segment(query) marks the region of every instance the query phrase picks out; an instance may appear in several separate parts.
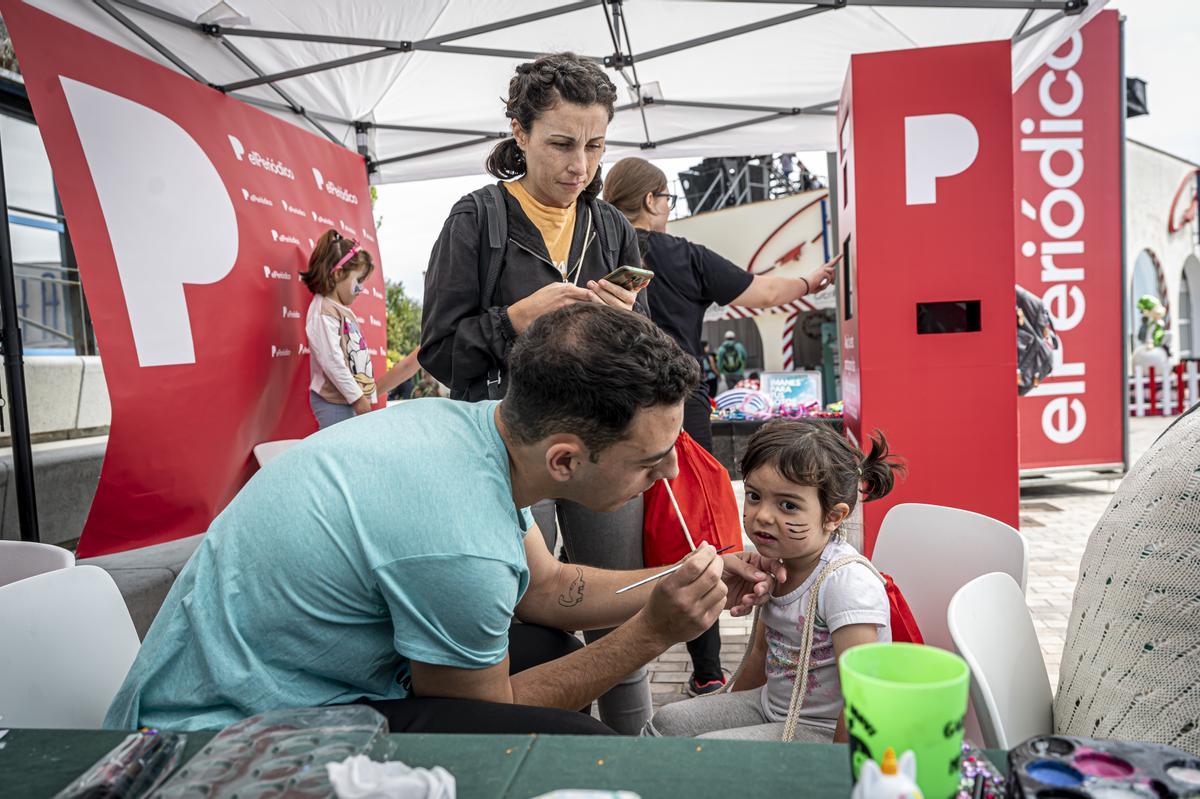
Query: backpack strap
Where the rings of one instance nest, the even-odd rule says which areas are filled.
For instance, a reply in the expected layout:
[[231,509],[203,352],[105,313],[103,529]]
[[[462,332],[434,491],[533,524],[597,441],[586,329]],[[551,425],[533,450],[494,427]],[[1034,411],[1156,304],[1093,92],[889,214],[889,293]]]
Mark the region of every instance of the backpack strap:
[[[869,559],[859,554],[845,556],[828,564],[818,575],[810,589],[802,635],[800,666],[797,670],[783,734],[782,742],[793,741],[806,691],[801,687],[807,685],[816,616],[818,611],[820,589],[828,576],[841,567],[853,563],[863,563],[886,585],[886,581]],[[719,693],[728,692],[743,672],[753,648],[761,621],[761,606],[755,608],[750,641],[742,661],[734,675]]]
[[499,186],[491,184],[470,194],[475,204],[480,230],[479,266],[480,270],[480,308],[485,309],[491,307],[503,262],[503,258],[507,237],[507,208]]
[[[471,193],[479,221],[480,239],[478,255],[480,296],[479,307],[485,311],[492,306],[501,270],[507,241],[507,208],[499,185],[491,184]],[[499,364],[487,372],[487,390],[489,399],[500,399],[502,379],[501,367]]]

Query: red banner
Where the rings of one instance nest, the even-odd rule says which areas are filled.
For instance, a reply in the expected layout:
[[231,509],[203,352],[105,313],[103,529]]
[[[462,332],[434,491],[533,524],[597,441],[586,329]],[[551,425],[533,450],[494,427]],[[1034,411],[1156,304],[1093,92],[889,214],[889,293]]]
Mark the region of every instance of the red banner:
[[930,503],[974,511],[1016,525],[1018,516],[1012,196],[1011,50],[1008,41],[853,55],[838,113],[840,199],[839,230],[844,257],[838,282],[845,429],[852,440],[867,449],[869,435],[879,429],[909,465],[908,475],[887,497],[863,507],[864,553],[871,554],[882,517],[897,503]]
[[1071,37],[1014,95],[1017,283],[1043,301],[1060,342],[1053,372],[1019,401],[1021,469],[1121,464],[1124,460],[1122,291],[1120,149],[1121,94],[1118,11],[1104,11]]
[[111,430],[99,485],[77,552],[79,558],[134,548],[203,532],[255,470],[252,448],[263,441],[303,437],[316,428],[308,403],[309,368],[304,323],[311,296],[299,278],[315,240],[329,227],[360,240],[378,264],[355,308],[370,346],[376,375],[382,375],[386,325],[384,293],[364,165],[360,156],[22,3],[0,0],[62,199],[94,324],[112,406]]

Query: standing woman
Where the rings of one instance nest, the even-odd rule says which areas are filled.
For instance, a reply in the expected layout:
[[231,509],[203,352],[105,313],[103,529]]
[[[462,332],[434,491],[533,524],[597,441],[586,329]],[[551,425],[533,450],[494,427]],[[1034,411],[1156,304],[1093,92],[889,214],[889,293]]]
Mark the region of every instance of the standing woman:
[[[837,258],[799,278],[752,274],[705,247],[666,233],[666,225],[676,197],[669,193],[665,173],[649,162],[635,156],[619,160],[609,171],[604,198],[622,212],[636,228],[644,267],[656,273],[646,292],[651,318],[687,352],[703,363],[709,356],[701,342],[704,312],[712,303],[764,309],[779,306],[824,289],[832,282]],[[727,682],[720,664],[720,637],[717,623],[708,631],[687,645],[694,667],[686,689],[693,696],[716,692]],[[708,385],[702,382],[684,405],[684,430],[707,450],[713,452]]]
[[[618,266],[640,264],[636,233],[625,217],[601,199],[600,160],[604,152],[607,127],[613,116],[617,89],[599,66],[567,52],[519,65],[510,81],[506,109],[513,136],[500,142],[487,159],[487,171],[500,180],[460,199],[452,208],[432,252],[426,274],[420,364],[440,382],[450,387],[452,398],[472,401],[501,399],[507,388],[507,360],[514,343],[539,316],[576,302],[600,302],[618,308],[646,313],[636,294],[601,279]],[[629,569],[642,567],[642,504],[640,496],[612,514],[596,514],[574,503],[546,501],[533,507],[534,516],[552,552],[557,518],[567,557],[576,564]],[[601,719],[620,733],[637,734],[652,714],[648,681],[642,668],[599,700]]]
[[[452,399],[499,399],[506,391],[506,361],[512,344],[537,317],[574,302],[599,302],[632,311],[638,295],[601,279],[619,265],[641,263],[635,233],[623,217],[598,197],[601,187],[599,164],[605,149],[606,130],[614,112],[616,88],[598,65],[565,52],[520,65],[510,82],[506,111],[514,136],[500,142],[487,159],[487,172],[503,181],[466,195],[453,206],[432,252],[426,276],[420,364],[451,390]],[[497,230],[506,230],[506,240],[495,242]]]

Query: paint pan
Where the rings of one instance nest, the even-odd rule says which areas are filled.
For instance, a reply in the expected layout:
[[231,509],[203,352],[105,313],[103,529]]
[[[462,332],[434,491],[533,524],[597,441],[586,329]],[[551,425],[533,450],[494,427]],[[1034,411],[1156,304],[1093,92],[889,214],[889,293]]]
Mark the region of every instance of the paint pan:
[[1064,736],[1039,736],[1016,747],[1009,754],[1008,796],[1018,799],[1200,799],[1200,760],[1176,748],[1157,744],[1121,741],[1106,741]]

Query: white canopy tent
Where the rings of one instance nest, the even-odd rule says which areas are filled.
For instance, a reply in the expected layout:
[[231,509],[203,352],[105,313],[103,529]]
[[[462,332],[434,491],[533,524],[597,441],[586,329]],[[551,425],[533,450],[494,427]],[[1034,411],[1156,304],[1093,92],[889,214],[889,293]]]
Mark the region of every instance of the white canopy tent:
[[508,133],[502,100],[515,65],[546,52],[571,50],[603,64],[627,94],[609,129],[609,157],[640,151],[653,158],[735,155],[834,149],[834,114],[851,54],[1012,38],[1014,87],[1103,6],[1106,0],[580,0],[231,0],[212,6],[212,0],[25,0],[40,9],[367,155],[372,183],[398,182],[481,172],[486,152]]

